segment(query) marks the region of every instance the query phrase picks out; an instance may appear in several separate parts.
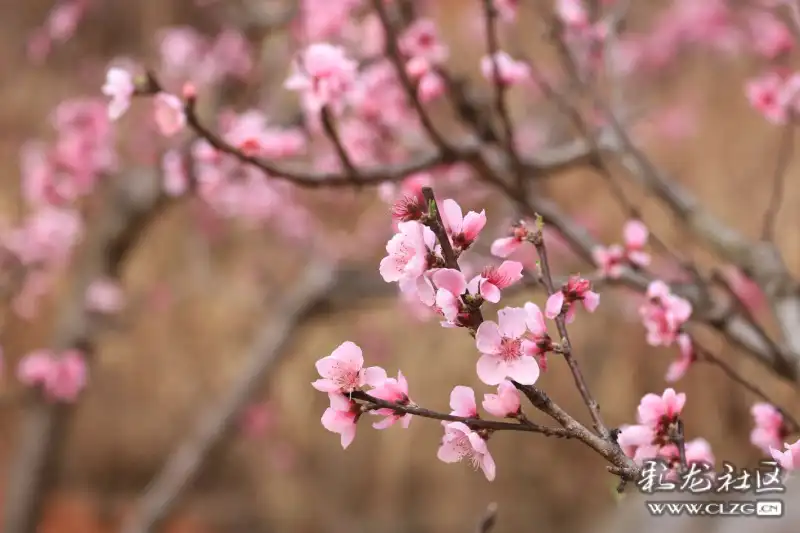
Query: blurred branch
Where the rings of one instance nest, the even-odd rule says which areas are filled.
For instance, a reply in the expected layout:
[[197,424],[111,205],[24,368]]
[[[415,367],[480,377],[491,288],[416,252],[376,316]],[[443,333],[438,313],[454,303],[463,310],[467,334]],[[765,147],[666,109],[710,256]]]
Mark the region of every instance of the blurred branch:
[[765,212],[762,227],[761,239],[764,241],[774,241],[775,228],[783,199],[786,177],[789,163],[791,162],[794,144],[794,135],[795,125],[790,123],[784,127],[782,132],[776,160],[776,166],[773,175],[772,187],[768,206]]
[[490,533],[496,524],[498,506],[494,501],[488,505],[476,528],[476,533]]
[[[160,194],[160,177],[153,172],[137,171],[115,176],[98,221],[91,226],[94,232],[89,238],[79,262],[78,270],[69,295],[63,300],[58,315],[52,346],[56,352],[79,348],[89,359],[93,349],[93,337],[99,324],[88,315],[85,308],[86,290],[92,281],[101,277],[117,277],[126,257],[148,225],[166,204],[165,197]],[[29,396],[24,412],[17,451],[11,459],[7,484],[3,531],[7,533],[32,533],[36,530],[42,504],[55,471],[60,447],[71,406],[47,401],[40,394]]]
[[198,474],[210,453],[221,440],[239,413],[278,362],[298,328],[304,323],[314,309],[337,283],[336,268],[326,263],[312,262],[303,275],[274,308],[276,312],[269,317],[268,322],[256,336],[244,367],[227,394],[211,409],[200,416],[194,429],[172,454],[136,504],[134,512],[120,530],[124,533],[143,533],[155,530],[162,521],[167,518],[172,507]]

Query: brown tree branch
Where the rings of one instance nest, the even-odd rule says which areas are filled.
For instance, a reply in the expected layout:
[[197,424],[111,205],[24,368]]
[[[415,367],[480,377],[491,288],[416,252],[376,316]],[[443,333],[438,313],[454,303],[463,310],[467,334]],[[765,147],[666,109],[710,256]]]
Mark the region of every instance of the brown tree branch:
[[[91,282],[101,277],[118,277],[125,258],[149,224],[166,204],[166,198],[162,195],[159,175],[146,172],[131,172],[114,178],[100,217],[92,227],[93,231],[79,260],[78,272],[70,293],[63,302],[59,311],[52,346],[56,353],[75,348],[83,351],[88,358],[92,355],[94,335],[100,324],[87,313],[85,307],[85,293]],[[30,395],[24,411],[17,450],[12,460],[7,483],[3,530],[7,533],[35,533],[43,502],[56,469],[60,446],[72,406],[48,402],[41,394]]]
[[494,502],[493,502],[488,505],[477,526],[476,533],[490,533],[496,524],[497,518],[498,505]]
[[239,413],[278,362],[294,334],[319,303],[323,301],[337,280],[336,269],[327,263],[312,262],[296,284],[274,308],[279,310],[270,316],[266,325],[257,335],[243,369],[230,389],[216,405],[206,413],[201,414],[194,429],[169,457],[161,471],[155,477],[137,503],[134,512],[120,530],[124,533],[143,533],[154,531],[167,517],[174,504],[196,477],[212,450],[220,441]]

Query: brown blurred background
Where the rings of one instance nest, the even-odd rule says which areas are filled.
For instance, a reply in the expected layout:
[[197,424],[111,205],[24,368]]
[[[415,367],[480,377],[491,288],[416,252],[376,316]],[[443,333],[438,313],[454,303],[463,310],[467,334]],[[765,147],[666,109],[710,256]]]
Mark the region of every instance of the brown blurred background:
[[[318,421],[328,402],[308,385],[316,376],[313,363],[347,338],[363,345],[368,362],[405,372],[416,403],[446,411],[449,390],[459,384],[475,386],[479,398],[489,390],[476,379],[470,338],[433,325],[419,326],[391,297],[319,316],[301,330],[279,369],[264,384],[262,397],[277,415],[263,436],[231,435],[182,504],[171,531],[241,531],[443,533],[470,531],[489,502],[499,502],[498,533],[532,531],[581,531],[614,505],[613,484],[601,460],[578,444],[531,436],[498,434],[489,442],[498,466],[497,480],[491,484],[465,465],[445,465],[435,458],[442,428],[435,422],[417,418],[406,432],[397,427],[379,433],[362,423],[356,441],[346,452]],[[58,491],[47,506],[47,533],[110,531],[202,411],[219,397],[239,370],[254,330],[265,319],[259,302],[293,275],[295,267],[269,233],[231,226],[212,244],[198,236],[187,208],[170,209],[151,229],[123,272],[128,301],[147,302],[166,286],[172,295],[159,306],[131,306],[115,329],[103,335],[90,382],[70,429]],[[225,9],[198,8],[188,0],[96,1],[73,39],[57,48],[43,65],[32,65],[24,57],[24,42],[45,17],[52,3],[46,0],[8,0],[0,4],[0,156],[3,210],[13,217],[18,208],[18,150],[24,140],[50,134],[46,115],[62,98],[98,94],[106,62],[121,55],[143,60],[154,58],[156,29],[189,22],[213,34],[227,15]],[[689,102],[698,115],[695,135],[673,142],[652,134],[647,146],[653,158],[701,197],[711,211],[751,237],[758,236],[780,134],[747,105],[741,83],[761,68],[754,62],[698,53],[686,58],[656,85],[643,84],[653,109],[665,102]],[[640,323],[620,318],[630,301],[624,292],[605,291],[600,312],[581,316],[572,330],[575,350],[610,425],[632,422],[640,396],[665,389],[663,375],[676,350],[648,348]],[[715,369],[697,366],[675,388],[687,392],[686,425],[688,438],[701,436],[710,441],[716,457],[740,464],[756,462],[760,454],[749,442],[751,396]],[[548,186],[566,209],[597,220],[600,237],[617,241],[623,216],[599,177],[577,171]],[[454,51],[451,63],[455,72],[475,74],[481,47],[467,27],[465,0],[435,0],[433,8]],[[33,324],[8,316],[1,336],[7,364],[2,388],[10,396],[15,389],[13,366],[26,351],[48,344],[51,314],[47,312]],[[800,205],[799,164],[791,163],[777,238],[794,273],[800,269]],[[711,264],[693,240],[652,199],[630,185],[627,192],[644,207],[645,217],[662,238],[704,264]],[[720,341],[709,337],[705,342],[788,407],[796,405],[797,394]],[[557,401],[584,420],[586,415],[567,371],[555,359],[540,383]],[[274,36],[263,40],[268,84],[281,82],[289,59]],[[509,51],[524,49],[547,59],[537,26],[503,35]],[[0,451],[6,462],[15,442],[16,406],[3,401],[0,423]],[[564,258],[559,267],[587,270],[587,266]],[[276,108],[293,105],[291,98],[278,95]],[[339,217],[328,222],[346,230],[348,222]],[[554,121],[553,113],[542,108],[542,120]],[[641,12],[632,19],[643,24],[649,14]]]

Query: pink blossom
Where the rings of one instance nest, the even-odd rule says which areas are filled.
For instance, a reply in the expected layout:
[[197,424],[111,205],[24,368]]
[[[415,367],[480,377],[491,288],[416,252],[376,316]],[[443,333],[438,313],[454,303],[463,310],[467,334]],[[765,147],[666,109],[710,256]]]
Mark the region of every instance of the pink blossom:
[[771,449],[775,448],[779,448],[784,439],[788,436],[788,433],[782,413],[772,405],[768,403],[761,402],[753,405],[751,409],[751,414],[753,417],[755,426],[750,435],[750,442],[767,454],[771,454]]
[[496,239],[491,246],[491,254],[497,257],[506,258],[521,247],[524,242],[526,242],[529,237],[529,233],[526,227],[521,223],[512,227],[511,235],[507,237]]
[[623,229],[624,242],[627,259],[633,264],[637,266],[642,267],[649,265],[651,260],[651,256],[642,250],[647,243],[649,235],[649,230],[640,220],[629,220],[625,225]]
[[472,431],[467,425],[461,422],[451,422],[445,426],[445,434],[437,455],[440,460],[446,463],[454,463],[467,459],[476,470],[480,467],[489,481],[493,481],[496,474],[496,465],[488,449],[486,441],[476,432]]
[[553,344],[551,338],[548,333],[544,316],[540,308],[532,302],[528,302],[523,306],[526,313],[526,325],[528,329],[528,342],[523,343],[523,349],[525,353],[534,357],[542,371],[547,370],[547,363],[546,354],[553,349]]
[[525,63],[521,61],[517,61],[512,58],[504,51],[500,51],[491,56],[484,56],[481,60],[480,66],[483,77],[490,81],[495,80],[495,67],[496,65],[498,75],[497,76],[498,83],[507,86],[515,85],[526,81],[530,79],[530,67]]
[[348,58],[343,48],[325,43],[316,43],[309,46],[304,52],[299,60],[293,63],[293,69],[291,74],[284,84],[287,89],[301,92],[306,109],[311,113],[318,114],[324,106],[330,106],[333,112],[339,112],[344,104],[344,99],[353,87],[357,76],[357,63]]
[[476,333],[476,346],[482,355],[477,362],[477,374],[482,381],[489,385],[499,385],[507,376],[522,384],[531,385],[537,381],[540,371],[539,367],[534,357],[525,353],[523,346],[527,314],[525,309],[508,307],[498,311],[498,319],[499,325],[491,321],[484,321],[479,327]]
[[561,20],[566,26],[576,28],[586,28],[589,24],[589,19],[588,14],[582,4],[581,0],[557,0],[556,5],[556,13]]
[[316,367],[322,378],[312,383],[313,387],[319,391],[331,393],[338,392],[349,393],[367,385],[374,387],[380,386],[386,378],[386,372],[378,366],[363,368],[364,361],[361,348],[351,341],[346,341],[339,346],[328,356],[324,357],[316,362]]
[[560,291],[556,292],[549,297],[546,303],[545,310],[545,314],[548,318],[553,319],[560,315],[563,311],[565,314],[565,322],[569,324],[574,320],[576,309],[575,302],[581,302],[584,308],[589,312],[594,312],[599,305],[600,295],[591,290],[591,282],[578,276],[571,276],[566,284],[562,287]]
[[229,28],[220,32],[212,44],[204,60],[208,65],[207,69],[216,74],[216,77],[230,76],[245,81],[253,69],[253,61],[251,57],[249,42],[244,34],[238,30]]
[[519,0],[493,0],[493,4],[497,12],[500,19],[505,22],[510,23],[515,21],[519,4]]
[[52,352],[49,350],[38,350],[28,354],[19,362],[17,370],[17,376],[20,381],[27,386],[34,386],[44,384],[50,372],[53,362]]
[[395,234],[388,242],[386,246],[387,256],[381,260],[379,268],[380,274],[386,282],[399,282],[402,292],[415,292],[418,279],[428,267],[428,255],[434,248],[436,240],[435,234],[427,227],[416,221],[398,223],[399,233]]
[[321,420],[323,427],[329,431],[340,434],[342,448],[345,449],[352,443],[356,435],[357,422],[361,414],[361,409],[359,405],[344,395],[336,393],[329,393],[330,406],[323,414]]
[[87,289],[86,298],[86,305],[88,310],[100,313],[111,314],[119,312],[124,305],[125,301],[124,293],[118,282],[114,280],[105,278],[93,281]]
[[625,454],[639,464],[655,457],[658,451],[658,446],[653,444],[656,436],[654,429],[645,425],[622,425],[617,438],[617,442]]
[[430,103],[445,94],[447,88],[443,79],[438,73],[431,71],[424,74],[420,79],[418,86],[418,96],[421,102],[426,103]]
[[686,401],[686,395],[683,393],[676,393],[674,389],[668,387],[661,396],[650,393],[645,395],[642,399],[638,408],[638,423],[644,425],[654,428],[663,428],[676,421],[682,410]]
[[449,52],[447,46],[441,42],[435,23],[432,19],[422,18],[417,20],[400,36],[399,43],[399,47],[402,54],[409,58],[420,57],[435,65],[441,63],[447,59]]
[[[474,391],[471,387],[463,386],[455,386],[451,392],[450,399],[451,415],[466,418],[479,418]],[[446,426],[446,421],[442,423]]]
[[155,121],[162,135],[169,137],[173,136],[183,129],[186,124],[186,117],[183,108],[183,103],[179,97],[165,92],[160,92],[154,96],[154,115]]
[[745,19],[747,23],[754,50],[765,58],[772,59],[789,52],[793,49],[795,44],[793,36],[790,30],[774,15],[765,11],[760,11],[754,10],[748,13]]
[[620,244],[614,244],[608,247],[596,246],[592,251],[593,258],[599,269],[599,274],[610,279],[618,279],[622,274],[625,263],[625,250]]
[[692,312],[692,305],[684,299],[672,294],[667,284],[659,280],[655,280],[648,286],[647,301],[640,307],[639,312],[647,332],[647,343],[653,346],[669,346],[675,341],[683,325],[689,318]]
[[17,371],[18,377],[22,383],[28,386],[40,386],[45,396],[54,401],[71,403],[75,401],[78,395],[86,385],[87,373],[86,364],[82,353],[76,350],[68,350],[58,355],[49,350],[39,350],[28,354],[20,361]]
[[467,289],[467,284],[463,273],[454,269],[437,269],[432,275],[432,280],[437,289],[435,297],[435,302],[436,306],[441,312],[448,322],[455,323],[459,314],[463,311],[463,306],[461,295],[465,293]]
[[784,93],[784,81],[782,77],[775,72],[771,72],[746,82],[745,89],[746,95],[750,103],[757,111],[761,112],[768,121],[774,124],[780,125],[785,123],[788,117],[786,101]]
[[672,383],[682,378],[686,373],[692,364],[697,360],[697,356],[693,346],[692,340],[690,336],[686,334],[679,334],[676,338],[676,343],[679,349],[679,357],[676,361],[672,362],[668,368],[665,379],[668,383]]
[[101,90],[107,96],[111,98],[108,108],[108,115],[111,120],[116,120],[123,115],[130,105],[131,98],[135,92],[135,84],[132,76],[128,71],[118,68],[110,68],[107,73],[106,80]]
[[266,115],[257,110],[249,110],[230,118],[230,122],[225,130],[224,135],[225,140],[248,154],[260,156],[272,159],[281,159],[298,155],[305,149],[307,143],[304,134],[298,129],[286,129],[269,126]]
[[5,245],[11,252],[15,254],[24,265],[41,264],[61,264],[68,259],[70,251],[78,242],[84,231],[83,223],[78,212],[74,210],[46,206],[38,209],[26,219],[23,226],[12,231],[6,236]]
[[474,242],[486,224],[486,217],[484,209],[479,213],[470,210],[466,215],[463,215],[462,210],[458,203],[451,199],[445,199],[442,203],[441,216],[446,231],[454,246],[464,250],[470,247]]
[[649,236],[649,232],[646,226],[639,220],[629,220],[623,228],[624,245],[614,244],[608,247],[599,246],[592,250],[594,260],[600,270],[600,274],[611,279],[618,279],[622,273],[622,267],[628,264],[638,267],[643,267],[650,264],[651,258],[649,254],[643,251]]
[[208,79],[203,79],[208,73],[201,74],[197,72],[208,47],[207,39],[201,35],[193,28],[186,26],[164,28],[157,34],[161,69],[172,80],[189,78],[202,83],[207,83]]
[[[369,392],[370,396],[400,405],[406,405],[413,404],[408,395],[408,384],[406,379],[402,372],[398,371],[398,378],[387,378],[383,380],[382,384],[373,389]],[[382,408],[371,412],[377,415],[381,415],[386,418],[373,424],[374,429],[385,429],[400,421],[403,428],[408,428],[412,418],[411,414],[398,413],[391,409],[386,408]]]
[[800,440],[798,440],[792,444],[784,443],[785,450],[783,451],[770,447],[770,453],[773,459],[779,463],[780,467],[788,471],[792,471],[796,469],[800,466]]
[[519,392],[511,382],[506,380],[501,383],[498,387],[497,394],[485,394],[482,406],[486,411],[495,416],[505,418],[513,418],[519,415],[521,407]]
[[[712,468],[715,460],[710,444],[705,439],[697,438],[685,443],[684,450],[687,465],[706,465]],[[679,478],[678,473],[678,468],[680,464],[680,452],[678,446],[673,443],[668,443],[659,449],[657,456],[665,460],[671,468],[670,472],[666,474],[665,479],[677,482]],[[707,472],[708,477],[714,474],[711,472]]]
[[481,274],[473,278],[469,284],[469,291],[473,294],[478,294],[487,301],[494,303],[499,302],[502,290],[512,285],[522,279],[523,275],[522,273],[523,267],[522,263],[514,261],[505,261],[498,267],[486,267]]

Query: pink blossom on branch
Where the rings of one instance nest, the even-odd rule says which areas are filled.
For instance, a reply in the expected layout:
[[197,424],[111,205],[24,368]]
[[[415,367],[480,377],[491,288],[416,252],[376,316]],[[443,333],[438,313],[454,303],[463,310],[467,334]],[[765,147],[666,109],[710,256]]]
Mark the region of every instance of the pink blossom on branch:
[[430,228],[415,221],[398,223],[399,233],[395,234],[388,242],[386,246],[387,256],[381,260],[379,270],[382,277],[386,282],[399,282],[400,287],[403,292],[416,292],[418,279],[428,267],[428,257],[435,247],[436,237]]
[[485,394],[482,404],[483,408],[492,415],[503,418],[515,418],[520,414],[521,406],[519,392],[511,382],[506,380],[499,384],[496,394]]
[[357,63],[348,57],[343,48],[326,43],[316,43],[309,46],[292,65],[292,71],[284,86],[290,90],[300,92],[306,109],[311,114],[318,114],[324,106],[328,106],[334,112],[338,113],[344,108],[345,99],[353,88],[357,77]]
[[606,248],[601,246],[593,250],[594,259],[600,269],[601,275],[614,279],[619,278],[622,272],[622,267],[627,264],[636,267],[644,267],[650,264],[651,258],[649,254],[643,251],[649,236],[648,228],[639,220],[628,220],[623,229],[624,245],[614,244]]
[[568,27],[572,28],[585,29],[589,24],[589,16],[581,0],[556,0],[556,13],[561,21]]
[[338,393],[329,393],[330,406],[322,415],[321,422],[324,428],[331,432],[340,434],[342,448],[345,449],[352,443],[356,435],[357,423],[362,413],[361,408],[357,402],[353,401],[346,396]]
[[486,223],[486,217],[484,209],[479,213],[470,211],[464,216],[461,208],[458,203],[451,199],[445,199],[441,204],[441,215],[444,226],[453,246],[461,250],[466,250],[475,242]]
[[161,134],[167,137],[172,137],[183,129],[186,124],[186,117],[183,108],[183,103],[179,97],[165,92],[158,92],[153,99],[155,122]]
[[540,370],[535,358],[528,353],[523,343],[530,342],[525,338],[527,313],[525,309],[508,307],[498,311],[498,320],[499,324],[492,321],[485,321],[479,326],[475,336],[477,348],[482,354],[477,363],[477,373],[480,380],[489,385],[498,385],[507,377],[525,385],[534,385],[539,376]]
[[530,233],[522,221],[512,227],[509,236],[497,239],[491,244],[491,254],[497,257],[506,258],[521,247],[523,243],[528,241],[530,237]]
[[600,297],[596,292],[592,291],[591,282],[578,276],[571,276],[566,284],[558,291],[548,297],[545,309],[545,314],[549,319],[554,319],[563,312],[565,316],[565,322],[568,324],[573,322],[577,310],[576,303],[580,302],[587,311],[591,313],[595,311],[599,305]]
[[31,387],[40,387],[44,395],[52,401],[71,403],[75,401],[78,395],[86,385],[87,371],[84,355],[79,350],[68,350],[58,355],[49,350],[39,350],[27,354],[20,362],[17,369],[17,375],[20,382]]
[[494,7],[497,11],[499,17],[503,22],[510,23],[516,20],[519,4],[519,0],[493,0]]
[[800,467],[800,440],[796,440],[793,444],[784,443],[785,450],[782,450],[770,447],[770,453],[773,459],[779,463],[780,467],[788,471],[793,471]]
[[750,435],[750,442],[761,450],[766,454],[771,454],[771,449],[775,448],[779,449],[781,444],[788,435],[788,431],[785,424],[784,417],[778,409],[769,403],[762,402],[752,405],[751,412],[755,426]]
[[[466,418],[479,418],[474,390],[470,387],[464,386],[455,386],[451,392],[450,397],[450,401],[451,415]],[[446,426],[446,421],[442,423]]]
[[87,289],[86,298],[86,306],[88,310],[99,313],[112,314],[119,312],[123,307],[125,303],[125,298],[124,293],[118,282],[114,280],[102,278],[92,282]]
[[317,361],[316,367],[322,378],[313,382],[312,386],[319,391],[331,393],[349,393],[368,385],[374,387],[380,386],[386,378],[386,371],[376,366],[363,368],[364,360],[361,348],[351,341],[346,341],[336,348],[331,354]]
[[[398,378],[385,378],[382,383],[368,393],[373,397],[400,405],[414,405],[408,395],[408,383],[402,372],[398,371]],[[413,416],[408,413],[398,413],[391,409],[386,408],[383,408],[372,411],[373,414],[385,416],[383,420],[373,424],[374,429],[384,429],[389,427],[400,421],[403,428],[408,428]]]
[[106,80],[101,90],[107,96],[111,99],[109,103],[108,110],[109,118],[113,121],[121,117],[128,109],[136,88],[132,75],[127,71],[123,69],[114,67],[108,70]]
[[[510,86],[520,84],[530,80],[531,76],[530,67],[525,63],[521,61],[517,61],[512,58],[505,52],[500,51],[491,56],[485,56],[481,59],[480,66],[483,77],[488,80],[506,86]],[[497,70],[497,78],[495,81],[495,67]]]
[[432,281],[436,288],[435,305],[449,323],[457,323],[457,319],[464,310],[463,302],[461,297],[467,291],[467,284],[463,272],[453,269],[437,269],[432,275]]
[[544,315],[539,307],[532,302],[528,302],[523,306],[526,313],[526,323],[528,330],[527,338],[529,342],[523,343],[523,348],[527,354],[533,356],[536,360],[541,371],[547,371],[547,353],[553,350],[554,347],[551,338],[548,333]]
[[422,18],[417,20],[400,36],[398,45],[402,54],[409,58],[421,58],[433,65],[438,65],[447,60],[449,53],[448,48],[440,39],[436,25],[434,21],[430,19]]
[[694,349],[692,338],[687,334],[683,333],[676,336],[676,343],[679,349],[679,357],[669,365],[665,378],[668,383],[672,383],[682,378],[697,359],[697,355]]
[[500,301],[502,290],[509,287],[523,278],[522,272],[523,268],[523,264],[515,261],[505,261],[498,267],[487,267],[477,276],[472,279],[468,286],[470,293],[474,294],[478,294],[484,299],[489,302],[496,303]]
[[670,287],[663,282],[656,279],[649,285],[646,296],[648,300],[640,307],[639,312],[647,332],[647,343],[653,346],[670,346],[677,338],[684,323],[691,317],[692,307],[688,301],[671,293]]
[[466,459],[476,470],[480,467],[489,481],[494,481],[496,474],[496,465],[490,453],[485,439],[462,422],[451,422],[445,426],[445,434],[437,454],[438,459],[446,463],[455,463]]

